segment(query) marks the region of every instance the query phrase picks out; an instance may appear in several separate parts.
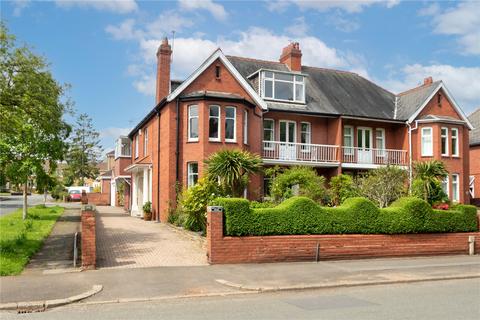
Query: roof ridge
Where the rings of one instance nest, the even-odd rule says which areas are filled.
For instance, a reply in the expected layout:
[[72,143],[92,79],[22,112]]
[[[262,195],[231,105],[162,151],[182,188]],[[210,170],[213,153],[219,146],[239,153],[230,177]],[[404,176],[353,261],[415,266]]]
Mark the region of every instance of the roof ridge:
[[415,91],[429,87],[433,85],[441,82],[441,80],[437,80],[439,81],[436,81],[426,85],[427,84],[423,84],[421,85],[407,90],[399,93],[396,95],[401,96],[402,96],[410,93],[414,91]]
[[331,71],[341,73],[345,73],[352,74],[360,76],[359,74],[351,71],[343,70],[328,68],[312,66],[302,65],[302,67],[311,68],[321,70]]
[[480,106],[478,107],[467,116],[469,118],[479,112],[480,112]]

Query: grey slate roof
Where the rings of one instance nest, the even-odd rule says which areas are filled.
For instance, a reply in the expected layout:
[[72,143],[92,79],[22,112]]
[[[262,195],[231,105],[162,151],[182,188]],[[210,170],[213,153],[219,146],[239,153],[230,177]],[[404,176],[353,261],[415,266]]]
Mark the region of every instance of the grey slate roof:
[[470,131],[470,146],[479,145],[480,145],[480,108],[477,109],[468,116],[468,118],[474,129]]
[[[352,116],[387,119],[394,119],[395,98],[394,94],[376,85],[370,81],[354,73],[342,71],[303,66],[302,73],[307,75],[305,83],[306,85],[306,105],[290,103],[267,102],[269,109],[287,111]],[[257,60],[231,56],[226,56],[244,78],[255,88],[251,80],[246,77],[261,69],[266,69],[289,72],[289,69],[283,64],[278,62]]]
[[441,83],[441,81],[436,81],[429,85],[424,85],[405,92],[398,95],[396,119],[401,120],[406,120],[418,110],[425,101],[438,87]]

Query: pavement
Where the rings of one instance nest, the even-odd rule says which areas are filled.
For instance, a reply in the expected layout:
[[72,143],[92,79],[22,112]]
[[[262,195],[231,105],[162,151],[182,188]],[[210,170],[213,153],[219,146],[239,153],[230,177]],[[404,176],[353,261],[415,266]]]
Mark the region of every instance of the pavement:
[[152,301],[188,297],[232,295],[270,291],[296,290],[399,283],[454,279],[480,278],[480,256],[443,256],[439,257],[427,257],[317,262],[297,263],[255,264],[170,267],[103,269],[74,273],[12,276],[0,278],[1,291],[0,296],[1,303],[38,300],[58,299],[78,295],[89,290],[95,285],[103,285],[102,291],[78,303],[92,304],[143,301]]

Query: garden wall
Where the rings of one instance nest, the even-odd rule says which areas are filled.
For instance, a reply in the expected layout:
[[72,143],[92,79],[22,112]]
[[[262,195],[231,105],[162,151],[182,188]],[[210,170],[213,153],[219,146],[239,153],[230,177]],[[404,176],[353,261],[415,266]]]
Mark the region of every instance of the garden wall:
[[240,237],[224,236],[223,212],[220,207],[209,207],[207,214],[207,252],[209,263],[214,264],[237,263],[250,263],[290,261],[316,261],[318,245],[318,260],[337,259],[347,259],[428,255],[457,254],[469,254],[468,244],[469,236],[475,236],[476,240],[475,247],[475,253],[480,252],[480,232],[414,234],[388,235],[379,234],[367,235],[352,234],[348,235],[316,235],[244,236]]
[[87,193],[88,202],[89,204],[100,205],[110,205],[110,198],[111,198],[109,193]]

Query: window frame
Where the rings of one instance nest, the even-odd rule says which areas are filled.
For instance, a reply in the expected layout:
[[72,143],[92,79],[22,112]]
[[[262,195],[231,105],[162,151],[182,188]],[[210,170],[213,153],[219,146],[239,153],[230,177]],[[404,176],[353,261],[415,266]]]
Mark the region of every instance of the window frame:
[[450,184],[449,186],[450,182],[449,176],[448,174],[442,182],[441,181],[442,187],[443,190],[443,185],[445,182],[446,190],[444,188],[444,191],[450,199]]
[[[236,130],[237,108],[234,106],[226,106],[225,109],[225,142],[231,143],[235,143],[237,141],[236,137],[237,133]],[[226,129],[227,124],[227,120],[232,120],[233,118],[233,138],[231,139],[227,138],[226,133],[227,135],[227,127]],[[234,117],[232,118],[227,117],[227,109],[228,109],[231,108],[234,110]]]
[[[440,147],[441,155],[444,156],[448,156],[449,154],[449,132],[448,127],[441,127],[440,130]],[[443,141],[445,141],[445,154],[443,151]],[[445,136],[443,133],[444,129],[446,131]]]
[[[297,133],[298,135],[297,128],[297,122],[292,120],[279,120],[279,142],[281,143],[288,144],[297,143]],[[286,135],[286,141],[281,141],[281,124],[284,123],[285,123]],[[288,141],[289,140],[290,136],[289,131],[289,125],[293,123],[294,125],[294,132],[293,136],[294,140],[293,142]]]
[[[216,142],[222,141],[221,140],[221,107],[218,105],[209,105],[209,115],[208,119],[209,137],[209,141]],[[210,137],[210,119],[212,119],[213,118],[217,118],[218,120],[217,129],[217,133],[218,137],[216,138],[214,138]],[[218,116],[216,117],[211,115],[210,110],[211,112],[212,107],[214,107],[218,108]]]
[[[431,127],[422,127],[421,130],[421,156],[424,157],[432,157],[433,155],[433,128]],[[429,136],[430,142],[430,146],[429,150],[426,150],[425,146],[424,145],[424,139],[428,138]],[[429,135],[425,135],[424,131],[426,130],[430,130],[430,134]],[[431,151],[428,154],[427,151]]]
[[143,143],[144,143],[143,150],[144,156],[146,156],[148,151],[148,127],[145,127],[143,131],[144,136]]
[[248,118],[249,114],[248,110],[244,110],[243,119],[243,142],[246,146],[248,143]]
[[[269,144],[265,144],[265,141],[270,142],[275,142],[275,120],[271,118],[264,118],[262,122],[263,130],[263,135],[262,139],[264,143],[264,150],[274,150],[274,145],[273,143]],[[265,136],[265,124],[264,126],[265,121],[271,121],[272,125],[271,131],[273,140],[263,140]],[[268,129],[269,131],[271,130],[269,129]]]
[[[305,121],[301,121],[300,124],[300,143],[303,144],[307,144],[304,146],[302,145],[301,148],[301,152],[302,152],[306,153],[311,151],[310,149],[312,142],[312,126],[310,122]],[[302,142],[302,134],[304,133],[308,133],[308,142]],[[308,131],[303,132],[303,126],[305,123],[308,127]]]
[[[451,152],[452,157],[459,157],[459,132],[458,128],[452,128],[450,129],[451,133],[450,137],[451,141],[452,148],[452,154]],[[455,154],[453,151],[455,147]],[[455,131],[455,137],[454,134],[453,134]],[[454,142],[455,139],[455,144]]]
[[[460,200],[460,175],[456,173],[455,173],[453,174],[452,175],[452,196],[451,198],[452,202],[459,202]],[[458,198],[454,197],[457,196]]]
[[[188,119],[187,132],[187,141],[190,142],[198,142],[199,140],[200,133],[199,130],[199,106],[194,104],[195,105],[190,105],[188,106],[187,115]],[[195,118],[197,119],[197,132],[198,136],[196,137],[191,137],[192,132],[191,123],[191,119],[192,119]],[[197,115],[195,116],[191,116],[191,111],[194,106],[197,110]]]
[[[261,78],[261,88],[262,98],[272,100],[285,102],[292,103],[300,103],[305,104],[305,97],[306,89],[305,76],[300,74],[273,71],[267,70],[263,70]],[[275,98],[275,82],[291,83],[293,91],[293,100],[290,100]],[[272,97],[265,95],[265,81],[272,81]],[[276,79],[276,74],[283,74],[288,75],[293,77],[292,81],[284,80],[280,79]],[[303,99],[298,100],[296,96],[296,88],[297,84],[302,86],[302,93]],[[268,77],[266,73],[272,73],[272,77]],[[302,81],[297,81],[297,77],[302,77]]]
[[[198,162],[194,161],[190,161],[192,162],[187,162],[187,188],[189,188],[193,186],[197,183],[198,183],[199,174],[198,170],[199,172]],[[191,169],[194,164],[198,165],[197,166],[197,170],[198,171],[194,172]],[[198,182],[193,182],[193,177],[195,177],[196,175],[196,181]]]
[[[377,149],[377,156],[380,157],[385,157],[386,143],[386,130],[383,128],[375,128],[375,149]],[[380,139],[381,141],[382,146],[381,148],[379,147],[378,142]],[[381,136],[378,135],[378,132],[381,132]]]
[[134,155],[134,156],[136,160],[139,156],[139,134],[137,133],[136,137],[135,135]]
[[[355,142],[354,139],[355,136],[354,127],[350,125],[345,125],[343,126],[342,139],[342,145],[344,148],[343,150],[345,155],[354,155]],[[351,131],[350,135],[349,135],[351,139],[351,145],[347,146],[345,143],[345,138],[346,134],[345,133],[345,129],[350,129]]]

